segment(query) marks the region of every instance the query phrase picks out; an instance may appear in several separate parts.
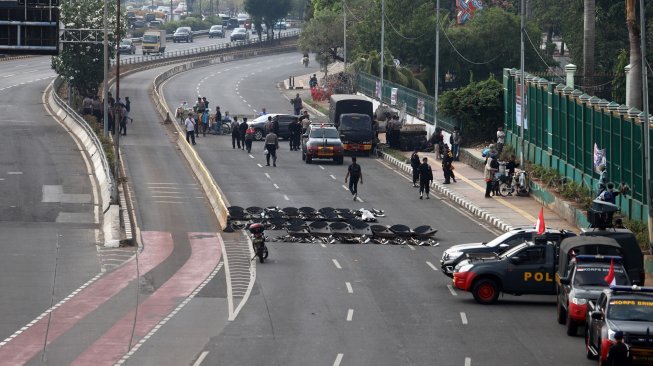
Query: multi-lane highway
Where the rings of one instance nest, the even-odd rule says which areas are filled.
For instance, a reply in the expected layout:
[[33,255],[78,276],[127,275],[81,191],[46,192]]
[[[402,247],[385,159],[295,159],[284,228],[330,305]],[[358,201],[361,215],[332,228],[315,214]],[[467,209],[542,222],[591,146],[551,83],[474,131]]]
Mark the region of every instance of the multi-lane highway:
[[[13,338],[0,343],[0,358],[8,364],[53,365],[107,365],[122,361],[134,365],[434,365],[592,365],[584,357],[582,337],[569,338],[555,321],[555,307],[552,297],[506,297],[496,306],[478,306],[468,294],[455,291],[436,267],[443,250],[452,244],[488,240],[494,235],[486,226],[441,197],[421,201],[406,176],[381,160],[361,158],[365,184],[359,187],[361,200],[355,201],[343,185],[346,167],[328,163],[307,165],[282,142],[277,167],[265,167],[262,143],[255,143],[251,154],[231,148],[230,136],[201,136],[195,148],[230,203],[241,206],[292,206],[374,208],[386,210],[382,224],[432,225],[438,229],[439,247],[270,243],[270,258],[264,265],[234,256],[226,263],[223,255],[248,246],[243,233],[220,233],[201,189],[173,142],[175,131],[162,123],[150,100],[151,80],[168,67],[144,71],[122,78],[120,95],[132,99],[131,123],[120,141],[129,187],[133,195],[143,248],[136,259],[105,275],[93,277],[102,270],[95,246],[97,225],[88,219],[93,211],[92,184],[75,143],[42,107],[41,94],[52,75],[47,57],[2,63],[0,92],[4,94],[0,175],[0,244],[5,255],[1,258],[0,336]],[[290,104],[276,86],[288,76],[317,71],[302,67],[300,54],[292,53],[237,61],[189,71],[167,81],[163,93],[172,110],[182,101],[204,96],[215,106],[236,115],[251,115],[265,106],[270,113],[291,111]],[[50,314],[39,315],[63,298],[62,304]],[[72,297],[66,297],[88,280]]]

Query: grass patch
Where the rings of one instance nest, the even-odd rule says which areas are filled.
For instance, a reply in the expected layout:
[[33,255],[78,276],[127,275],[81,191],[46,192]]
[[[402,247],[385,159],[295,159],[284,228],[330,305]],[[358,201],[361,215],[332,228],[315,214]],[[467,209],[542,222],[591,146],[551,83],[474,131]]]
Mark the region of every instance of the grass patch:
[[325,115],[327,115],[328,117],[329,112],[328,110],[319,104],[313,101],[309,100],[310,101],[306,101],[307,103]]
[[387,145],[379,145],[379,149],[383,152],[397,159],[402,162],[406,162],[410,159],[407,158],[402,151],[394,149],[387,147]]

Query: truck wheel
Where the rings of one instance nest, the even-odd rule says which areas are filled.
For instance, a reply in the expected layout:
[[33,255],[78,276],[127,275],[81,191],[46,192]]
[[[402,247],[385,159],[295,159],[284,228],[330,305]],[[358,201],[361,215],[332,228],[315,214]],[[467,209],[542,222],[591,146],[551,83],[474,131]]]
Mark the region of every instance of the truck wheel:
[[567,314],[566,319],[566,332],[568,336],[574,336],[574,338],[577,334],[578,329],[578,325],[575,323],[573,321],[569,316],[569,314]]
[[479,279],[473,286],[472,293],[474,297],[477,302],[485,305],[490,304],[496,303],[499,296],[500,290],[495,280],[489,279]]
[[557,301],[556,309],[557,311],[557,322],[560,324],[565,324],[565,323],[567,316],[566,311],[561,305],[559,301]]

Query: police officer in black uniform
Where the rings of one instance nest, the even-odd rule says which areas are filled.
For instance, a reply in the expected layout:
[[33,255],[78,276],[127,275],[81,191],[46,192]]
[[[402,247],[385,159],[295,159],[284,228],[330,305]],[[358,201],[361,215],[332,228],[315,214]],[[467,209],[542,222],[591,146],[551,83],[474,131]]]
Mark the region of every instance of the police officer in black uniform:
[[632,366],[632,356],[630,352],[630,347],[624,343],[624,333],[621,331],[616,331],[614,337],[616,343],[610,347],[607,358],[607,366]]

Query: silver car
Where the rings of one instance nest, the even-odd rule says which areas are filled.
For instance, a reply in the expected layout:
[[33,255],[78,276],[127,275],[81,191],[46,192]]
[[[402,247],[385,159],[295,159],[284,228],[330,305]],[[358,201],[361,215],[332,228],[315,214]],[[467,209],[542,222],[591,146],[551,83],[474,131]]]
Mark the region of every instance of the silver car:
[[232,31],[230,38],[231,43],[232,42],[237,41],[248,41],[249,39],[249,32],[244,28],[237,28]]

